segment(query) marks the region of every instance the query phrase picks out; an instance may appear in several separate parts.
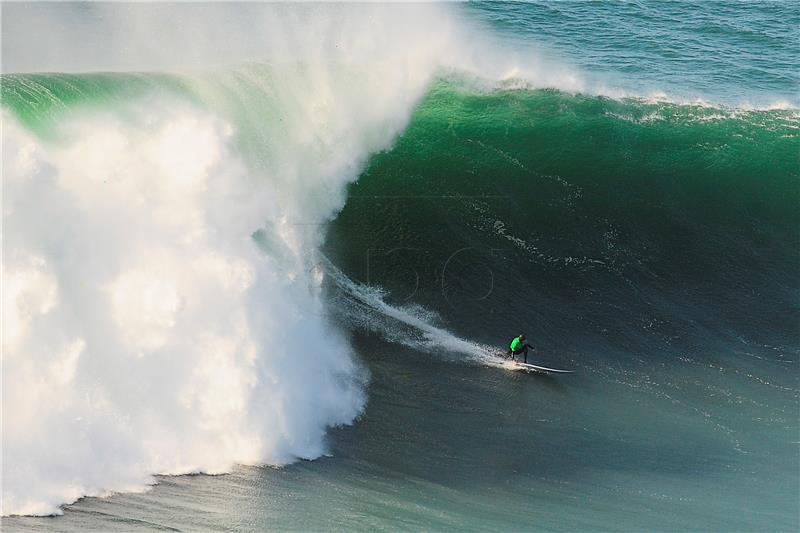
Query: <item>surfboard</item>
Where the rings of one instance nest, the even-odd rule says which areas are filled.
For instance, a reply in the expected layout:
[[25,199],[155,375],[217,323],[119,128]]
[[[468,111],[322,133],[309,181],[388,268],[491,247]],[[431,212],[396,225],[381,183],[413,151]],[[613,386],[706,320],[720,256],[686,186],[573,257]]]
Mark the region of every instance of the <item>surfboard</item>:
[[515,369],[526,371],[530,371],[546,373],[571,373],[574,372],[570,370],[556,369],[535,365],[525,363],[515,362],[511,364],[515,367]]

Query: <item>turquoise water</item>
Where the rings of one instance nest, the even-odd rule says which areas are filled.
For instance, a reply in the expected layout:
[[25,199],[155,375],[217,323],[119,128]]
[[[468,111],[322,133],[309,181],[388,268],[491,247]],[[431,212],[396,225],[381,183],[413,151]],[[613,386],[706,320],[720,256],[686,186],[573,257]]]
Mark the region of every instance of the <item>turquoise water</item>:
[[800,38],[800,13],[792,2],[715,2],[693,1],[633,2],[617,3],[559,2],[474,3],[468,7],[479,19],[487,21],[500,33],[524,43],[533,43],[555,56],[579,66],[609,85],[624,87],[638,94],[666,94],[691,100],[700,97],[733,104],[768,105],[782,100],[797,107],[799,79],[796,59]]
[[[797,56],[800,9],[790,3],[693,2],[625,3],[472,3],[448,7],[501,41],[577,70],[587,81],[583,92],[512,79],[487,86],[456,68],[435,73],[390,144],[344,166],[356,174],[339,191],[329,182],[302,181],[325,155],[331,129],[346,147],[352,129],[337,130],[305,109],[306,102],[324,117],[329,101],[315,99],[314,87],[296,98],[289,81],[304,80],[307,67],[253,63],[204,73],[3,74],[3,108],[44,146],[70,144],[72,119],[110,114],[157,132],[154,119],[139,119],[127,104],[151,97],[168,98],[224,116],[235,127],[235,144],[253,181],[268,180],[293,145],[285,141],[306,131],[291,127],[295,111],[314,126],[289,183],[300,183],[300,227],[323,228],[313,277],[321,305],[300,331],[320,316],[337,334],[314,342],[314,351],[343,338],[364,375],[366,405],[344,423],[324,419],[323,454],[292,452],[292,460],[239,463],[219,475],[158,476],[151,489],[62,502],[63,516],[4,516],[4,531],[263,530],[666,530],[796,531],[800,525],[800,306],[800,127]],[[565,376],[530,375],[498,367],[492,356],[523,330],[537,347],[536,362],[575,371]],[[286,272],[289,253],[280,247],[279,221],[251,232],[261,251]],[[341,194],[342,202],[317,224],[309,219],[318,205]],[[265,433],[285,433],[290,444],[305,440],[281,417]],[[308,387],[303,393],[318,410],[336,398]],[[110,440],[111,460],[101,446],[89,448],[111,466],[120,445]],[[119,402],[113,418],[138,419]],[[261,402],[252,411],[267,417],[275,405]],[[288,378],[277,370],[268,376],[271,388]],[[266,306],[283,293],[266,292],[257,303]],[[240,196],[225,217],[237,218]],[[186,439],[211,438],[209,433],[188,433]],[[355,84],[347,71],[339,88]],[[350,370],[336,365],[333,381]],[[196,442],[174,448],[178,456]],[[65,457],[80,457],[80,444]],[[362,137],[380,136],[381,127]]]

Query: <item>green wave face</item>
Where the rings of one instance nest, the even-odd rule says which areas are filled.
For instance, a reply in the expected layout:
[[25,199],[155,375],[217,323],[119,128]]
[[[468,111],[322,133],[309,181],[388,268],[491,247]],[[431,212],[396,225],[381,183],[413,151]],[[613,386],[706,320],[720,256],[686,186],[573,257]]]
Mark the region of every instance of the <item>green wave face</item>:
[[[436,308],[469,331],[532,330],[560,347],[588,336],[592,345],[665,347],[675,337],[697,340],[708,334],[791,340],[792,323],[797,323],[797,279],[800,190],[800,124],[796,111],[752,111],[630,100],[620,101],[545,90],[476,91],[445,81],[438,83],[417,110],[410,125],[391,151],[375,155],[359,181],[351,187],[348,203],[331,230],[328,247],[355,277],[387,287],[398,301],[411,300]],[[657,325],[643,333],[642,323]]]
[[[414,301],[437,310],[466,329],[489,310],[491,327],[480,327],[491,343],[493,331],[538,328],[542,336],[567,328],[575,337],[617,346],[622,338],[652,348],[680,335],[702,336],[711,331],[727,337],[780,338],[790,343],[797,310],[800,227],[800,120],[796,110],[749,110],[626,99],[617,100],[545,90],[514,89],[478,90],[464,80],[442,79],[433,85],[390,150],[372,155],[359,180],[350,187],[347,204],[329,229],[327,250],[351,277],[386,287],[397,301]],[[209,74],[43,74],[5,75],[2,79],[2,105],[39,136],[56,140],[65,117],[108,110],[138,121],[128,102],[165,96],[219,113],[236,126],[239,147],[252,167],[260,172],[279,161],[293,78],[302,84],[303,66],[282,73],[263,65],[246,65]],[[324,189],[305,191],[309,206],[329,194]],[[641,323],[661,323],[658,334],[641,334]]]

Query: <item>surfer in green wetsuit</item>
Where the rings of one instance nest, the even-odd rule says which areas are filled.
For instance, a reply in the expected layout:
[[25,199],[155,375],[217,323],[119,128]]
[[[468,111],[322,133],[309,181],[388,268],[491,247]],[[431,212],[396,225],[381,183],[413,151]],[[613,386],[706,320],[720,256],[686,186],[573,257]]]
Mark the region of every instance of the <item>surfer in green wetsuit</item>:
[[511,343],[509,347],[509,354],[512,360],[516,360],[516,355],[523,354],[524,356],[524,363],[528,364],[527,361],[528,349],[534,350],[533,346],[527,343],[526,338],[524,334],[520,334],[519,336],[514,338]]

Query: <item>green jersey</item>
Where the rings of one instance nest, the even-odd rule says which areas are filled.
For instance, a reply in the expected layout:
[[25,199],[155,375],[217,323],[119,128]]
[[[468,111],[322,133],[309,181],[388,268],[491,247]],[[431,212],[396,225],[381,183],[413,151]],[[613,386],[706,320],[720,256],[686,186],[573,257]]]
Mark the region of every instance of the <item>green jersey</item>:
[[517,337],[512,340],[510,347],[510,350],[513,352],[518,350],[522,348],[524,344],[521,340],[520,337]]

